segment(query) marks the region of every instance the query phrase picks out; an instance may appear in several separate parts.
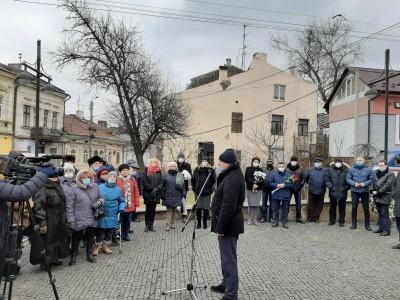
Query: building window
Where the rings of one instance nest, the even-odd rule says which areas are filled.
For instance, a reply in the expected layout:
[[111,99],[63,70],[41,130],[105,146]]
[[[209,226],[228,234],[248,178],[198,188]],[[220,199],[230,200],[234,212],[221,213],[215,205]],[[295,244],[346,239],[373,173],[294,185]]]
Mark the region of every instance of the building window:
[[299,150],[300,157],[303,158],[308,158],[310,157],[309,152],[310,151],[304,150]]
[[74,149],[71,150],[71,155],[75,157],[76,157],[76,150]]
[[4,104],[4,96],[0,96],[0,120],[3,120]]
[[272,115],[271,128],[271,134],[274,135],[283,135],[283,130],[284,116],[282,115]]
[[88,159],[89,159],[89,155],[88,150],[84,150],[83,155],[83,163],[87,163]]
[[43,125],[44,128],[48,127],[48,122],[49,110],[44,110],[44,114]]
[[307,119],[299,119],[298,122],[298,135],[301,136],[307,136],[308,134],[308,126],[309,120]]
[[120,164],[120,152],[117,152],[116,155],[116,164]]
[[233,112],[232,115],[231,132],[234,133],[242,133],[242,127],[243,117],[243,113]]
[[284,85],[274,85],[274,99],[282,101],[285,100],[285,90],[286,86]]
[[24,105],[23,108],[23,127],[29,127],[30,125],[30,108],[32,108],[28,105]]
[[58,112],[53,112],[52,127],[53,129],[57,129],[58,117]]
[[93,153],[93,156],[98,156],[98,151],[96,149]]

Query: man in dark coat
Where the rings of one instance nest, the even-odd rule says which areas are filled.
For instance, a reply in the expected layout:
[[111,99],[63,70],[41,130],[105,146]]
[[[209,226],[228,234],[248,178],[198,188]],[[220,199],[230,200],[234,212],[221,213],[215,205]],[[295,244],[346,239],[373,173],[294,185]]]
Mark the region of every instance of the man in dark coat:
[[[185,169],[190,175],[190,179],[189,177],[185,177],[185,187],[186,191],[189,191],[189,179],[190,181],[192,175],[192,171],[191,167],[189,163],[185,162],[185,156],[183,152],[180,152],[178,155],[177,166],[178,164],[178,171],[182,173]],[[186,203],[186,196],[182,201],[181,211],[182,217],[182,223],[186,223],[187,212]]]
[[4,261],[5,255],[5,251],[7,236],[7,231],[9,227],[9,222],[7,202],[14,202],[27,201],[36,194],[43,185],[47,182],[48,178],[47,173],[53,172],[53,168],[44,168],[32,178],[27,182],[21,185],[16,185],[0,180],[0,276],[4,275],[3,274]]
[[223,279],[220,285],[211,287],[211,291],[224,293],[223,299],[238,299],[238,279],[237,256],[237,241],[240,234],[244,233],[244,220],[242,210],[245,197],[245,183],[243,174],[240,169],[233,149],[228,149],[219,156],[219,166],[220,174],[217,180],[217,186],[211,206],[212,214],[212,222],[211,231],[217,233],[220,251],[221,265]]
[[389,236],[391,231],[391,223],[389,213],[389,208],[391,204],[392,200],[393,187],[396,179],[394,173],[389,170],[386,160],[379,161],[378,170],[375,171],[375,176],[372,184],[371,193],[372,193],[379,217],[378,220],[378,224],[379,228],[373,231],[374,233],[378,233],[382,236]]
[[102,156],[103,161],[103,165],[111,172],[116,170],[115,169],[113,165],[112,164],[108,162],[108,160],[107,156]]
[[306,223],[302,220],[301,211],[302,206],[301,203],[301,190],[303,187],[305,183],[305,174],[302,168],[298,165],[298,161],[297,157],[293,156],[292,156],[290,161],[291,162],[287,164],[286,171],[291,174],[291,175],[296,174],[299,180],[295,182],[293,187],[290,192],[291,192],[291,199],[293,195],[294,195],[296,207],[296,222],[301,224],[305,224]]
[[323,164],[322,159],[318,158],[314,158],[314,167],[309,168],[306,173],[305,177],[305,181],[308,185],[309,191],[308,191],[307,214],[308,212],[307,222],[314,222],[318,224],[319,222],[320,215],[323,209],[324,197],[326,189],[325,182],[325,174],[327,170],[323,168]]
[[336,222],[336,210],[337,204],[339,207],[339,223],[340,227],[344,227],[345,219],[346,206],[347,194],[350,187],[346,181],[346,177],[349,169],[348,165],[343,164],[342,160],[338,158],[335,160],[334,165],[329,168],[325,176],[325,182],[326,186],[329,190],[330,204],[330,221],[327,225],[334,225]]
[[[267,163],[267,167],[264,172],[266,175],[263,186],[262,195],[262,202],[261,217],[260,223],[265,223],[268,219],[271,223],[275,222],[273,220],[273,212],[272,199],[271,188],[269,184],[269,181],[270,177],[274,171],[273,160],[268,158]],[[269,201],[269,205],[268,216],[267,213],[268,200]]]

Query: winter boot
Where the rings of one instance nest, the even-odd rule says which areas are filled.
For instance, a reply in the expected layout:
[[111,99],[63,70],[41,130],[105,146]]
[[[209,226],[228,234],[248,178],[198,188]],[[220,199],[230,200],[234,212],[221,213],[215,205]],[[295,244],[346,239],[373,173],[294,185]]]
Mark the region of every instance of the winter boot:
[[79,241],[74,241],[73,243],[72,241],[71,249],[72,247],[71,252],[71,256],[69,264],[69,266],[71,266],[75,265],[76,261],[76,257],[78,252],[79,245]]
[[102,243],[97,243],[97,241],[95,247],[93,251],[93,256],[98,256],[98,255],[101,251],[101,247]]
[[95,240],[94,238],[91,238],[87,240],[86,244],[86,248],[87,260],[92,263],[96,263],[96,259],[93,256],[93,251]]
[[254,225],[258,226],[259,224],[257,220],[258,218],[258,207],[254,207],[252,208],[253,212],[253,217]]
[[150,226],[149,222],[146,222],[144,232],[148,232],[150,227]]
[[197,227],[195,228],[200,229],[201,227],[201,209],[197,209],[196,211],[197,223]]
[[203,229],[207,229],[207,226],[208,212],[209,214],[208,210],[204,209],[203,212]]
[[111,249],[108,247],[108,243],[104,241],[103,241],[101,245],[102,247],[102,251],[106,254],[111,254],[113,253]]
[[365,222],[365,229],[368,231],[372,231],[372,227],[371,229],[369,220]]
[[357,222],[355,222],[353,221],[351,226],[350,229],[352,230],[357,229]]
[[154,225],[154,223],[150,223],[149,226],[150,226],[149,229],[150,231],[155,232]]

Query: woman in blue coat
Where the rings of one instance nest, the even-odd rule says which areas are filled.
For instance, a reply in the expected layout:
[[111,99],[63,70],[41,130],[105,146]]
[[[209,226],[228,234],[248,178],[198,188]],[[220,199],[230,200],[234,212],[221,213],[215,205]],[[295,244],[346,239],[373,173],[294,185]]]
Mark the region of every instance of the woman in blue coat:
[[101,192],[104,197],[105,201],[104,207],[105,211],[105,217],[99,220],[98,225],[96,232],[96,246],[93,252],[93,256],[97,256],[101,250],[108,255],[112,253],[108,246],[112,239],[112,235],[114,230],[119,227],[118,213],[123,213],[126,207],[126,202],[122,195],[121,188],[116,185],[117,177],[117,173],[113,171],[108,173],[106,183],[99,186]]

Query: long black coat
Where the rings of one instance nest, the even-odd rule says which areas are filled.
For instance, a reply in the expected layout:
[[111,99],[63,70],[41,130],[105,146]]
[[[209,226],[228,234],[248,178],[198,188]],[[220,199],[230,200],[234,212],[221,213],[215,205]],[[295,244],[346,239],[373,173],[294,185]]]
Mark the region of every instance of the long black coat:
[[[178,161],[176,162],[178,166],[178,171],[181,172],[185,170],[188,171],[191,176],[192,176],[192,172],[191,165],[185,161],[181,163]],[[189,189],[189,181],[187,180],[185,180],[185,188],[187,192]]]
[[[148,175],[147,171],[149,170],[146,168],[143,173],[142,175],[143,195],[144,202],[145,204],[149,204],[153,203],[158,204],[160,203],[161,194],[163,189],[163,184],[162,175],[161,171],[159,171],[150,175]],[[157,191],[156,195],[152,196],[151,194],[154,189],[158,190]]]
[[[47,226],[47,234],[41,234],[41,239],[46,252],[46,257],[49,264],[54,263],[58,261],[58,259],[65,259],[68,255],[68,237],[66,223],[66,217],[65,213],[66,207],[66,198],[63,190],[59,183],[48,180],[44,187],[39,190],[34,199],[34,205],[33,210],[36,222],[40,227]],[[34,265],[43,262],[38,241],[36,239],[32,239],[30,258],[30,262]]]
[[329,197],[332,198],[342,200],[346,200],[348,195],[348,190],[350,189],[350,185],[346,181],[346,177],[349,169],[344,165],[340,168],[330,167],[327,171],[325,175],[325,184],[329,191]]
[[223,234],[226,236],[237,236],[242,233],[244,233],[244,220],[242,210],[245,199],[245,183],[243,175],[238,164],[235,164],[220,174],[217,180],[217,186],[211,206],[212,214],[212,222],[211,231],[216,233]]
[[396,180],[395,176],[393,172],[387,169],[385,172],[381,172],[380,170],[376,170],[374,178],[371,189],[373,191],[377,191],[379,195],[374,195],[374,201],[381,204],[390,205],[392,200],[393,188],[394,184]]
[[[215,183],[216,179],[216,175],[214,169],[209,165],[205,167],[201,166],[196,167],[193,174],[191,181],[192,181],[192,187],[195,194],[198,195],[200,192],[204,184],[204,187],[202,191],[202,195],[211,195],[213,191],[212,189]],[[207,176],[208,178],[207,182],[206,183]],[[208,177],[209,173],[211,175]]]
[[256,167],[250,166],[251,167],[247,167],[245,173],[245,179],[248,191],[253,189],[253,184],[255,184],[258,186],[257,190],[262,190],[263,188],[264,183],[264,179],[261,178],[258,182],[254,182],[254,174],[256,171],[263,172],[263,171],[260,167]]

